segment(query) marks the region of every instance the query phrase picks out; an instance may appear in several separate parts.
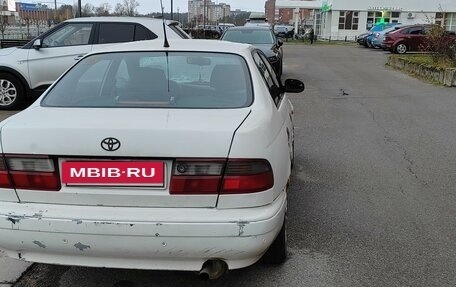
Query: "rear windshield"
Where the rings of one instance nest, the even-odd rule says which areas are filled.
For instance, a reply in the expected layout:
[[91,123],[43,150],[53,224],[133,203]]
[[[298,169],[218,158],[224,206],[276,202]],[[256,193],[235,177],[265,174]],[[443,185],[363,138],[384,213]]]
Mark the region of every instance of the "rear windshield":
[[252,29],[246,29],[242,30],[227,30],[221,40],[241,43],[258,44],[274,44],[274,39],[271,31],[267,29],[256,30]]
[[59,107],[138,107],[145,108],[149,107],[168,108],[239,108],[251,105],[253,99],[250,75],[245,61],[240,55],[217,53],[180,52],[126,52],[124,53],[112,53],[93,55],[83,59],[76,65],[50,90],[41,103],[42,106]]

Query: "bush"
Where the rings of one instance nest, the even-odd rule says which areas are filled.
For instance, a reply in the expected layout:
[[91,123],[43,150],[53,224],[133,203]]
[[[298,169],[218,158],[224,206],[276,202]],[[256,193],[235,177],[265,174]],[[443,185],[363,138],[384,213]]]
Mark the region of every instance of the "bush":
[[456,65],[456,35],[452,32],[447,32],[441,27],[437,25],[433,25],[430,30],[428,39],[424,45],[423,50],[431,53],[432,57],[437,61],[449,61]]

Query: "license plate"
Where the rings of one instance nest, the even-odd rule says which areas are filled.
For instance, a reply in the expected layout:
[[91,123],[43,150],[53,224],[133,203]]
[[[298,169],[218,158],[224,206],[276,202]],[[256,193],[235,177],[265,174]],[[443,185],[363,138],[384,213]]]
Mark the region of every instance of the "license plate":
[[118,185],[127,186],[150,186],[163,187],[165,180],[165,166],[164,162],[156,161],[66,161],[62,163],[62,183],[69,185],[107,185],[114,186]]

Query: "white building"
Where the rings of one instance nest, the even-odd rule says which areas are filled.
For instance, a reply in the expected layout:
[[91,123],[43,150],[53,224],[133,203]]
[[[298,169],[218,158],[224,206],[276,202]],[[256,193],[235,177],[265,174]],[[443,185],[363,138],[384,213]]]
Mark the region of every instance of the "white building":
[[225,3],[220,3],[216,4],[215,2],[208,0],[188,0],[188,21],[191,23],[201,24],[205,23],[208,24],[214,24],[225,17],[228,17],[230,14],[231,6]]
[[456,0],[286,0],[277,0],[276,7],[281,8],[303,8],[312,9],[315,11],[314,23],[316,34],[323,38],[342,39],[346,37],[352,39],[359,34],[363,33],[374,25],[379,22],[395,22],[405,24],[428,23],[435,23],[440,25],[447,30],[456,31]]

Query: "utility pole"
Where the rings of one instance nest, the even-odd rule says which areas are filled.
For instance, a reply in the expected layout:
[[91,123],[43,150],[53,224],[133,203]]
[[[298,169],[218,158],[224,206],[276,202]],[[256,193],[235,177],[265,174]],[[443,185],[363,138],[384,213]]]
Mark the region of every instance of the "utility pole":
[[171,20],[174,20],[173,13],[173,0],[171,0]]
[[206,14],[207,4],[207,0],[204,0],[203,7],[203,27],[205,31],[206,25],[206,19],[207,21],[206,17],[207,16]]
[[54,0],[54,5],[55,5],[54,9],[55,7],[54,14],[54,26],[57,22],[57,0]]
[[81,0],[78,0],[78,12],[79,16],[77,17],[82,17],[82,5]]

